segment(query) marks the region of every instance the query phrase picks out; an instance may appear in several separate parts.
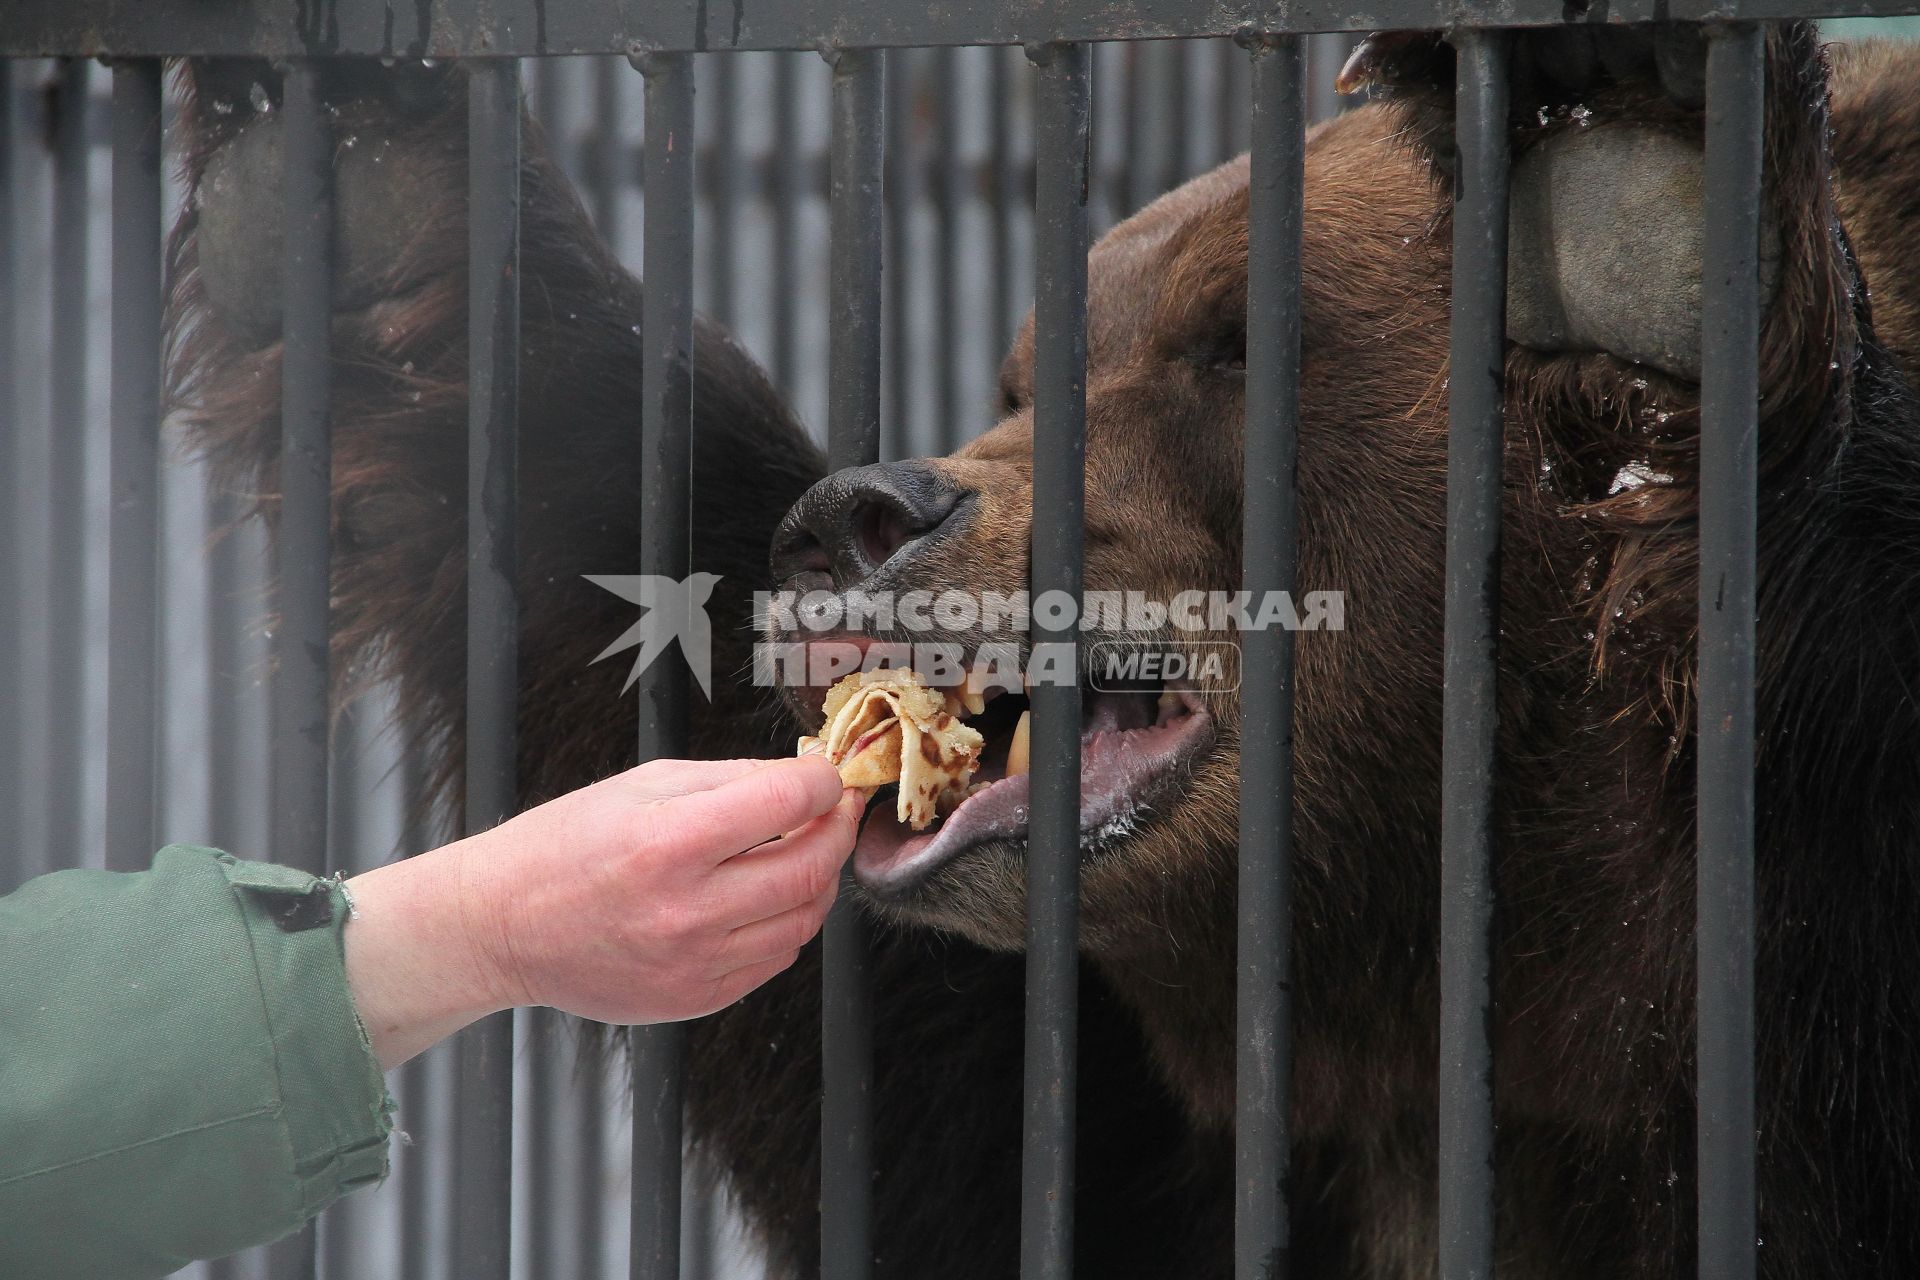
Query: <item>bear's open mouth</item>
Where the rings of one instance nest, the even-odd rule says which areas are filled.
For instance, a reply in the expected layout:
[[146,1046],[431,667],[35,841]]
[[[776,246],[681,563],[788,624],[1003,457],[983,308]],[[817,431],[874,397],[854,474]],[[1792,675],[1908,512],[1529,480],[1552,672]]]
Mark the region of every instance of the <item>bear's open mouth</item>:
[[[964,800],[926,831],[915,832],[895,818],[892,804],[878,802],[865,818],[854,856],[855,878],[868,893],[890,900],[910,895],[939,869],[968,849],[993,840],[1025,841],[1029,813],[1028,698],[1020,693],[990,692],[984,711],[966,721],[986,738],[979,769]],[[1213,737],[1212,719],[1193,690],[1169,685],[1113,691],[1085,689],[1082,700],[1080,819],[1083,846],[1123,833]]]

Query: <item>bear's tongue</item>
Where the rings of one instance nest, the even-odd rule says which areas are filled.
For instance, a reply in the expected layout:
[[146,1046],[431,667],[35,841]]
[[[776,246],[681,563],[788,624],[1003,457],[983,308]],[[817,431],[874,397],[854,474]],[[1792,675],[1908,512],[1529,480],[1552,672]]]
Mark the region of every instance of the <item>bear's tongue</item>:
[[[1184,693],[1156,704],[1135,696],[1089,692],[1083,711],[1080,823],[1083,835],[1127,824],[1170,771],[1212,740],[1212,726],[1198,699]],[[989,779],[934,828],[916,833],[896,819],[892,805],[883,800],[865,821],[854,854],[855,877],[865,890],[882,899],[910,894],[940,867],[971,846],[995,840],[1024,841],[1029,817],[1030,778],[1023,772],[1012,776]]]

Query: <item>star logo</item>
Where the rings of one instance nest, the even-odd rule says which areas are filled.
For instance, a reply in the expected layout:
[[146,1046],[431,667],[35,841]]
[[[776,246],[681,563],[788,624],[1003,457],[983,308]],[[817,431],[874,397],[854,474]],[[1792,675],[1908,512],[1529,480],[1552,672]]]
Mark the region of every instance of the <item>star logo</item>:
[[638,652],[621,693],[631,689],[641,676],[676,639],[702,694],[711,700],[711,621],[704,607],[721,575],[697,572],[682,580],[656,575],[585,575],[587,580],[629,602],[639,605],[647,612],[592,660],[596,663],[612,655],[637,646]]

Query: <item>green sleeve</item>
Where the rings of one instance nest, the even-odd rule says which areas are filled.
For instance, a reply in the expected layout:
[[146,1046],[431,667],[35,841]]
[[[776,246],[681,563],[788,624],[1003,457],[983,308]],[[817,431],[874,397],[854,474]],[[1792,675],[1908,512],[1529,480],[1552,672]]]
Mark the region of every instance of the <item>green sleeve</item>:
[[191,1260],[218,1256],[289,1233],[342,1194],[385,1177],[391,1105],[346,984],[341,936],[348,905],[339,886],[284,867],[239,861],[212,851],[178,846],[161,850],[148,873],[68,871],[40,877],[0,901],[0,1275],[12,1280],[83,1276],[103,1280],[165,1275]]

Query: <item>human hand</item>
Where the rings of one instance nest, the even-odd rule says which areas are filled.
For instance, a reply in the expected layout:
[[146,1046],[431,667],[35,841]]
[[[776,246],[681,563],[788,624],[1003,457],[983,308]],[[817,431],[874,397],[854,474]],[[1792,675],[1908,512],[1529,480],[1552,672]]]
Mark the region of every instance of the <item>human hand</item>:
[[605,1022],[648,1023],[697,1017],[729,1004],[791,964],[831,907],[864,801],[818,756],[778,761],[656,761],[551,801],[479,835],[350,880],[358,914],[345,931],[348,978],[377,1055],[389,1068],[486,1013],[521,1005],[548,1005]]

